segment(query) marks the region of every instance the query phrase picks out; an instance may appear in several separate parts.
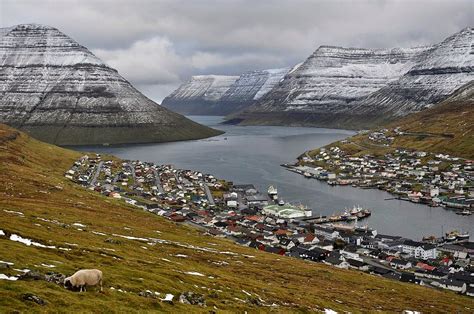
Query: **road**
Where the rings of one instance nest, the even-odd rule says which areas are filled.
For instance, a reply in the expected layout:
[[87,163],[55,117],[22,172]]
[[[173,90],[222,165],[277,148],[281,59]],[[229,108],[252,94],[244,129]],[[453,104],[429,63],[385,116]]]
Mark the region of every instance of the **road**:
[[161,182],[160,177],[157,171],[155,170],[153,170],[155,178],[155,184],[157,187],[159,193],[163,194],[164,192]]
[[99,175],[104,162],[102,161],[100,161],[95,172],[93,177],[90,183],[90,187],[95,186],[97,180]]
[[208,199],[210,205],[215,206],[215,203],[213,197],[209,188],[207,184],[205,183],[203,183],[204,189]]

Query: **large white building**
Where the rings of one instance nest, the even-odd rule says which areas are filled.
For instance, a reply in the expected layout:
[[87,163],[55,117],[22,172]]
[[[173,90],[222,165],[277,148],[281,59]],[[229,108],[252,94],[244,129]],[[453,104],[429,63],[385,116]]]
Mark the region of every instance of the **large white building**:
[[401,246],[402,252],[410,255],[416,258],[427,259],[433,259],[437,257],[437,253],[436,246],[432,244],[414,241],[412,240],[406,240]]

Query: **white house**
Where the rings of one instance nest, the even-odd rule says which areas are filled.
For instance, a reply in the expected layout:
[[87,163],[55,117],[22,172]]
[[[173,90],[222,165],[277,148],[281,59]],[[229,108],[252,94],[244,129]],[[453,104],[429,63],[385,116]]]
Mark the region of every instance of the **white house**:
[[406,240],[401,246],[402,252],[410,255],[416,258],[427,259],[433,259],[437,257],[437,252],[436,247],[435,245],[411,240]]

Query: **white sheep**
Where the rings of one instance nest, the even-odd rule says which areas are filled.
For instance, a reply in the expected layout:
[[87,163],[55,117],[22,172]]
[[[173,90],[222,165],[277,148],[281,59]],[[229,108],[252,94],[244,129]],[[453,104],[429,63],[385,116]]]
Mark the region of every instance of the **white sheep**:
[[79,288],[80,292],[86,291],[86,286],[91,286],[100,285],[100,291],[102,291],[102,284],[103,278],[102,271],[95,269],[84,269],[78,271],[69,277],[65,278],[64,283],[64,288]]

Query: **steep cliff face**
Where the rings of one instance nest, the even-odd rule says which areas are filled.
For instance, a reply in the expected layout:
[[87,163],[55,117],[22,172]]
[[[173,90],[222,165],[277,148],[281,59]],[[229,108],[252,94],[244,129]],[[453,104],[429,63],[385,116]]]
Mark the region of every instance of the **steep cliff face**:
[[105,64],[88,50],[55,28],[42,25],[28,24],[2,29],[0,35],[0,122],[19,128],[44,141],[57,144],[69,144],[136,143],[181,140],[201,138],[215,135],[219,132],[200,125],[162,107],[143,95],[113,69]]
[[377,125],[411,113],[425,109],[448,97],[455,90],[473,79],[472,29],[468,28],[434,46],[405,49],[374,50],[370,49],[357,49],[322,46],[318,49],[297,69],[285,77],[284,81],[263,97],[257,103],[237,114],[229,116],[229,123],[253,124],[308,125],[345,128],[365,128]]
[[281,83],[263,97],[254,105],[235,117],[244,123],[293,124],[315,124],[322,123],[328,118],[327,114],[335,114],[349,110],[358,101],[398,78],[414,66],[418,58],[430,48],[424,47],[409,49],[366,49],[323,46],[315,51],[304,63],[295,70],[287,75]]
[[387,116],[391,119],[429,108],[445,99],[460,87],[474,80],[474,57],[473,28],[467,28],[451,36],[425,53],[421,59],[404,75],[400,78],[367,97],[355,106],[355,115],[354,120],[376,112],[375,119],[382,119]]
[[[163,100],[163,105],[172,110],[185,114],[208,115],[226,115],[240,110],[250,105],[267,93],[278,83],[288,71],[288,67],[281,69],[276,69],[253,71],[245,73],[240,76],[217,76],[213,75],[199,76],[195,76],[189,81],[182,85],[175,91]],[[216,87],[220,87],[218,91]]]
[[172,110],[182,114],[193,115],[211,115],[218,114],[222,109],[218,102],[229,89],[232,84],[240,77],[236,76],[202,75],[198,76],[194,76],[188,81],[183,84],[177,89],[163,100],[162,105]]

